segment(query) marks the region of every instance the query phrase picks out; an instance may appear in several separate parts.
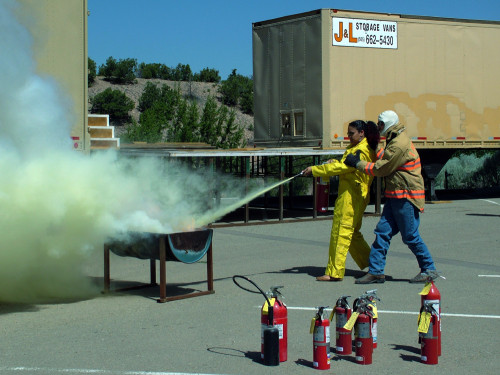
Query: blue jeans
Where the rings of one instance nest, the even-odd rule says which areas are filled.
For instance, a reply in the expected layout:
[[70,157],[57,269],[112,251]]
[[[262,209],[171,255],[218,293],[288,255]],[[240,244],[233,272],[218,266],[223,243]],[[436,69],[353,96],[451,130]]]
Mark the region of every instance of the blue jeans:
[[420,221],[418,209],[406,199],[388,199],[385,204],[383,210],[380,220],[377,225],[374,232],[376,236],[371,248],[369,262],[369,273],[376,275],[383,275],[386,262],[386,256],[393,236],[400,232],[404,243],[409,247],[417,259],[421,272],[428,270],[435,270],[434,262],[428,249],[420,236],[418,229]]

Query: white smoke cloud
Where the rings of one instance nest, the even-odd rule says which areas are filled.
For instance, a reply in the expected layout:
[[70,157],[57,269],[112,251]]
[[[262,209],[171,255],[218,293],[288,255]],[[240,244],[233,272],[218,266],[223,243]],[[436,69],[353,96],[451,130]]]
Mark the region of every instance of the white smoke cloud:
[[[100,286],[93,286],[82,270],[85,263],[94,253],[102,251],[105,240],[133,231],[170,233],[183,230],[199,222],[198,217],[206,213],[211,196],[211,174],[203,174],[185,170],[177,163],[169,163],[151,158],[128,160],[120,158],[113,152],[104,152],[87,156],[71,149],[70,132],[73,116],[66,98],[52,79],[36,75],[31,52],[30,35],[12,16],[11,8],[15,3],[2,1],[0,11],[0,119],[0,301],[45,301],[91,297],[100,290]],[[228,189],[232,190],[239,184],[236,180]],[[240,192],[228,194],[238,196]]]

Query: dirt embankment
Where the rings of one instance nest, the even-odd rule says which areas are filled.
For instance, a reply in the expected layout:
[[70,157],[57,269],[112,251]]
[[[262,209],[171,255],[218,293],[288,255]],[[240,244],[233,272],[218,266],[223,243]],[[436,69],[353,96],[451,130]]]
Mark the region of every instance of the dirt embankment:
[[[221,96],[218,91],[218,84],[203,82],[178,82],[159,79],[148,79],[138,78],[136,84],[125,84],[121,85],[108,82],[101,77],[96,77],[94,84],[88,90],[89,99],[99,93],[109,88],[123,92],[135,102],[135,107],[129,114],[138,122],[140,113],[138,109],[138,102],[148,81],[160,87],[164,84],[172,88],[179,86],[182,94],[186,98],[196,101],[200,110],[200,115],[207,99],[210,96],[217,97],[219,104]],[[235,108],[236,118],[236,123],[245,128],[245,136],[248,142],[253,142],[253,116],[242,113],[238,108]],[[111,124],[115,126],[115,133],[119,136],[124,132],[128,124],[118,121],[112,121]]]

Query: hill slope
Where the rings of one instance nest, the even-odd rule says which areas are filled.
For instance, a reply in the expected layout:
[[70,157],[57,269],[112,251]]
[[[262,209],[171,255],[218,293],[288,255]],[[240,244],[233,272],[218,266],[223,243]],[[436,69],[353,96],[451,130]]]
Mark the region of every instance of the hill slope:
[[[123,92],[135,102],[135,107],[129,114],[138,122],[140,113],[137,108],[139,99],[142,94],[145,87],[148,82],[153,83],[160,87],[164,84],[174,89],[178,84],[185,99],[189,98],[197,102],[201,113],[206,101],[209,96],[217,97],[219,104],[221,96],[218,92],[218,84],[203,82],[178,82],[159,79],[146,79],[138,78],[136,84],[123,84],[125,85],[113,84],[104,80],[103,77],[96,77],[94,84],[88,90],[88,94],[89,98],[109,88]],[[239,108],[235,108],[236,118],[236,123],[245,128],[245,137],[248,143],[253,143],[253,116],[242,113]],[[115,126],[115,131],[118,137],[125,131],[128,124],[120,121],[111,121],[111,125]]]

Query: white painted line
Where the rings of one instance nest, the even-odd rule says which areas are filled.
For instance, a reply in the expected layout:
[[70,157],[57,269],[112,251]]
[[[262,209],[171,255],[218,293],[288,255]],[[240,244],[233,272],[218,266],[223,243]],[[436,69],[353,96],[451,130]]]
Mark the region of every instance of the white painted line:
[[[500,315],[491,315],[469,314],[464,314],[446,313],[442,313],[441,316],[459,317],[476,318],[499,319],[500,319]],[[417,315],[420,313],[417,311],[400,311],[382,310],[378,310],[378,313],[410,315]],[[306,307],[299,307],[287,306],[287,310],[297,310],[312,311],[316,311],[318,308]],[[330,312],[333,309],[329,309]]]
[[[483,318],[496,319],[500,319],[500,315],[488,315],[468,314],[464,314],[446,313],[442,313],[441,316],[461,317],[474,318]],[[379,313],[398,314],[403,314],[416,315],[420,314],[418,312],[400,311],[390,311],[378,310]]]
[[499,203],[489,200],[484,199],[480,199],[480,200],[490,203],[500,205]]
[[57,373],[82,374],[101,374],[124,375],[223,375],[221,374],[211,374],[191,373],[169,372],[162,372],[140,371],[117,371],[113,370],[93,369],[63,369],[51,368],[29,367],[0,367],[0,371],[21,372],[47,372],[53,374]]
[[478,277],[491,277],[495,278],[496,277],[500,277],[500,275],[478,275]]

